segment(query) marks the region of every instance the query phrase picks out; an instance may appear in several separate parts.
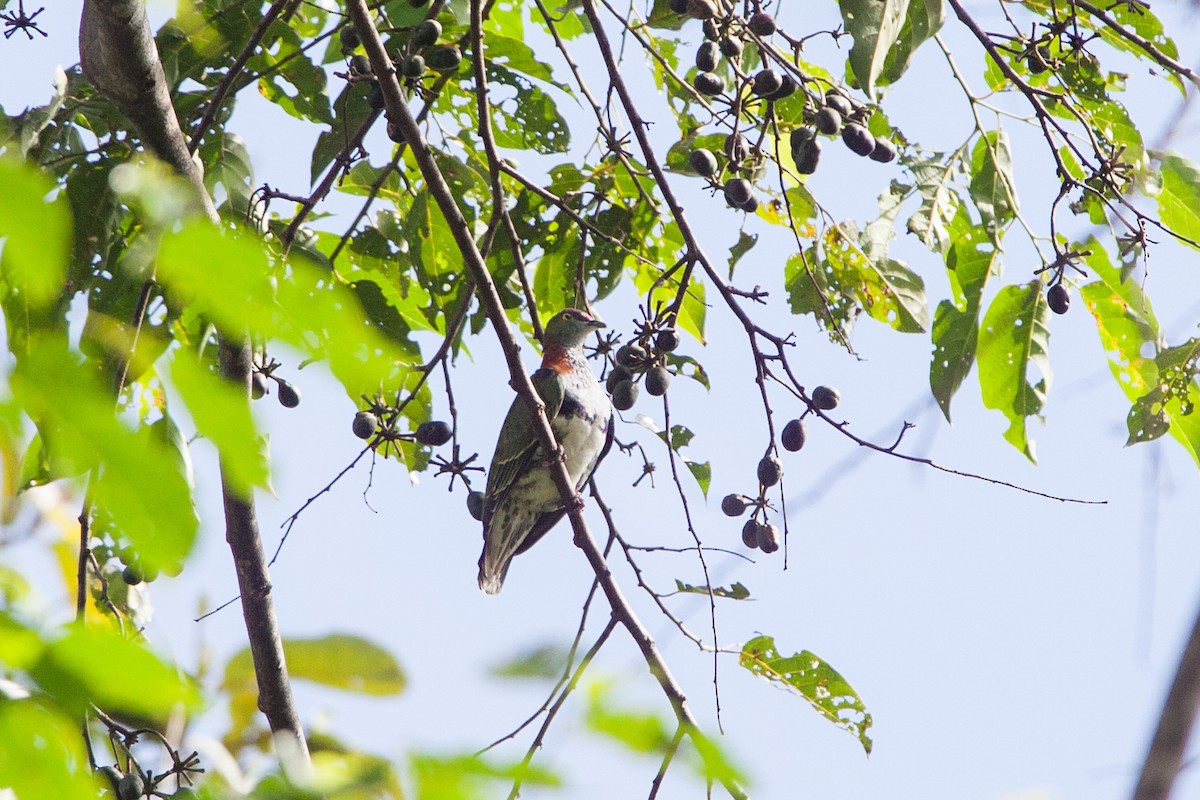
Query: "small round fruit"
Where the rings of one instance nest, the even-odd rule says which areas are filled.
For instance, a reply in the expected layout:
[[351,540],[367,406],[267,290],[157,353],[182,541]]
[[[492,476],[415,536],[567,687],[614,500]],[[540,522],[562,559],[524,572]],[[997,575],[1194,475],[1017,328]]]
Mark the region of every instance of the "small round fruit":
[[1045,45],[1041,45],[1029,53],[1026,60],[1026,64],[1031,74],[1041,74],[1050,68],[1052,57],[1049,48]]
[[772,93],[766,96],[766,99],[773,102],[781,101],[789,97],[797,91],[798,86],[790,74],[784,73],[781,76],[781,82],[779,88]]
[[687,7],[687,13],[692,17],[703,20],[709,20],[718,15],[718,9],[715,3],[710,0],[688,0]]
[[467,508],[470,515],[477,520],[482,521],[484,500],[484,496],[482,492],[476,491],[470,491],[467,497]]
[[632,379],[632,374],[629,370],[622,366],[618,365],[609,371],[606,380],[606,390],[611,394],[615,391],[616,387],[620,382]]
[[667,328],[658,333],[655,340],[655,348],[660,352],[667,353],[674,352],[679,346],[681,341],[678,331],[673,328]]
[[136,772],[126,773],[120,780],[117,789],[117,795],[120,800],[136,800],[144,795],[145,791],[145,784],[141,775]]
[[762,37],[769,36],[775,33],[777,29],[776,21],[772,15],[765,12],[759,11],[751,16],[748,22],[748,26],[751,31],[758,36]]
[[462,60],[462,54],[460,48],[456,45],[445,45],[427,49],[425,53],[425,60],[428,67],[439,72],[452,72],[457,70]]
[[371,86],[367,99],[369,106],[375,110],[382,110],[385,106],[385,100],[382,87],[378,82],[374,82]]
[[860,156],[868,156],[873,152],[876,143],[873,136],[866,127],[856,123],[849,123],[842,129],[842,140],[849,149]]
[[681,15],[687,14],[688,4],[687,0],[670,0],[669,7],[674,13]]
[[690,153],[689,158],[689,163],[691,167],[695,172],[703,177],[710,178],[716,175],[718,168],[718,163],[714,154],[709,150],[702,148],[697,148]]
[[618,365],[630,369],[636,368],[646,359],[647,355],[646,351],[641,345],[634,342],[630,342],[621,346],[617,351],[615,359]]
[[761,97],[765,97],[770,95],[777,91],[782,85],[782,78],[779,72],[771,68],[767,68],[756,73],[753,79],[751,89],[753,94]]
[[1047,301],[1049,306],[1054,313],[1061,315],[1068,312],[1070,304],[1070,293],[1066,286],[1061,283],[1057,283],[1049,288],[1047,292]]
[[399,125],[388,120],[386,131],[388,136],[393,142],[401,144],[405,143],[406,140],[401,130]]
[[696,55],[695,62],[697,69],[701,72],[711,72],[716,69],[720,55],[719,48],[716,42],[711,41],[707,41],[700,45]]
[[339,36],[342,52],[347,55],[351,53],[359,46],[360,42],[357,32],[352,25],[346,25],[340,29]]
[[781,435],[781,443],[785,449],[791,452],[795,452],[802,449],[806,441],[806,426],[802,419],[797,418],[788,422],[783,429]]
[[451,440],[452,432],[450,425],[443,421],[428,421],[420,424],[415,433],[416,440],[421,444],[429,446],[440,446]]
[[710,18],[702,22],[702,33],[707,40],[714,41],[718,40],[721,36],[719,28],[715,19]]
[[118,557],[124,565],[135,565],[139,560],[136,550],[130,545],[121,546]]
[[760,202],[757,196],[752,194],[748,201],[741,206],[740,209],[748,214],[755,214],[759,207]]
[[252,374],[251,381],[251,397],[256,400],[268,393],[269,387],[269,379],[261,372],[256,371]]
[[821,142],[816,139],[810,139],[793,148],[792,155],[795,162],[797,171],[801,174],[811,174],[815,172],[819,163],[821,148]]
[[840,402],[840,394],[837,389],[822,385],[816,387],[813,391],[811,396],[813,404],[816,408],[823,410],[831,410],[836,409]]
[[671,379],[671,373],[663,366],[655,366],[646,373],[645,380],[645,386],[648,393],[653,396],[661,396],[665,394],[669,386]]
[[815,116],[813,121],[816,128],[822,133],[828,135],[835,135],[841,130],[842,124],[842,115],[836,110],[827,106],[819,111]]
[[835,110],[843,117],[849,117],[854,110],[852,102],[837,90],[831,89],[825,94],[825,100],[826,106]]
[[724,37],[718,42],[718,46],[721,53],[727,58],[732,59],[736,59],[740,58],[743,52],[744,46],[740,39],[731,37]]
[[897,156],[897,150],[895,145],[891,141],[881,138],[876,138],[874,148],[870,154],[870,158],[877,162],[884,163],[888,163],[894,160]]
[[753,188],[749,181],[743,178],[734,178],[727,182],[724,187],[724,194],[727,201],[730,205],[736,208],[741,208],[748,203],[753,195]]
[[301,399],[300,394],[294,386],[285,380],[278,380],[278,388],[277,397],[280,404],[287,408],[294,408],[298,406]]
[[750,149],[750,145],[747,139],[740,133],[734,133],[726,136],[724,141],[723,150],[725,154],[731,161],[738,162],[742,161],[749,155]]
[[814,129],[810,127],[804,126],[792,130],[789,135],[789,141],[790,147],[794,150],[800,147],[807,142],[814,140],[816,133]]
[[352,430],[355,436],[364,440],[371,438],[374,434],[378,424],[378,420],[375,414],[369,411],[358,411],[353,419]]
[[781,461],[775,456],[770,454],[763,457],[760,461],[757,468],[757,477],[762,485],[768,487],[776,485],[781,479],[783,470]]
[[721,502],[721,509],[724,514],[731,517],[737,517],[742,515],[746,510],[747,504],[742,496],[737,494],[729,494],[724,497]]
[[622,411],[629,410],[636,402],[639,391],[637,384],[632,381],[627,379],[618,383],[612,394],[612,404],[615,409]]
[[401,66],[401,70],[404,77],[411,78],[419,78],[426,72],[426,61],[424,57],[418,54],[413,54],[404,59]]
[[411,43],[414,48],[419,49],[435,44],[442,35],[442,26],[438,21],[431,19],[426,19],[414,28],[411,37]]
[[750,518],[744,525],[742,531],[742,540],[745,546],[752,549],[758,548],[758,532],[760,526],[756,519]]
[[135,586],[143,582],[144,577],[141,571],[132,565],[128,565],[123,569],[122,576],[122,580],[128,585]]
[[769,554],[778,550],[780,545],[780,539],[779,530],[777,526],[771,523],[767,523],[759,526],[757,533],[757,539],[758,547],[765,553]]
[[350,72],[353,74],[363,76],[372,74],[372,70],[370,60],[364,55],[359,54],[352,57],[349,63]]
[[693,82],[693,86],[700,94],[708,96],[714,96],[719,95],[725,91],[725,85],[723,80],[720,76],[710,72],[700,72],[695,78]]

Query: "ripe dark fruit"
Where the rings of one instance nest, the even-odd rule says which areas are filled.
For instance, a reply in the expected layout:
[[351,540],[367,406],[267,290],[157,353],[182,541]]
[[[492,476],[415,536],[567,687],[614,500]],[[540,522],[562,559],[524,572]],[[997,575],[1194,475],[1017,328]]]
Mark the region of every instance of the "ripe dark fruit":
[[777,91],[782,85],[782,77],[777,71],[771,68],[767,68],[760,71],[755,75],[752,84],[752,93],[761,97],[765,97],[770,95]]
[[710,72],[701,72],[696,77],[693,84],[695,89],[700,93],[707,96],[715,96],[721,94],[725,89],[724,80],[719,76]]
[[653,396],[661,396],[665,394],[669,386],[671,379],[671,374],[664,366],[656,366],[647,372],[645,378],[645,386],[648,393]]
[[757,537],[758,547],[765,553],[769,554],[778,550],[780,545],[780,537],[778,527],[771,523],[760,525],[757,531]]
[[122,579],[127,585],[134,586],[143,582],[144,578],[141,571],[131,565],[127,565],[122,572]]
[[624,367],[618,365],[609,371],[606,380],[606,389],[611,395],[615,390],[616,386],[621,382],[627,380],[631,380],[632,376],[631,372]]
[[843,117],[849,117],[854,110],[853,105],[849,99],[836,90],[831,89],[826,93],[825,98],[826,106],[835,110]]
[[766,96],[767,100],[774,102],[785,99],[795,93],[798,87],[794,79],[788,73],[782,73],[780,87],[772,93]]
[[708,19],[703,21],[702,26],[702,31],[704,36],[707,40],[714,41],[718,40],[720,38],[721,34],[715,19]]
[[742,515],[747,508],[747,504],[742,496],[737,494],[729,494],[724,497],[721,502],[721,509],[724,514],[731,517],[737,517]]
[[783,429],[781,435],[781,443],[785,449],[791,452],[796,452],[803,448],[806,441],[806,426],[802,419],[797,418],[788,422]]
[[757,468],[757,475],[760,483],[764,486],[770,487],[776,485],[781,479],[783,470],[781,461],[774,455],[766,455],[760,461]]
[[638,344],[634,342],[630,342],[620,347],[617,352],[615,358],[617,365],[630,369],[639,365],[644,361],[647,356],[646,350]]
[[751,31],[758,36],[763,37],[772,35],[778,29],[774,18],[771,14],[761,11],[752,15],[748,21],[748,26]]
[[803,144],[813,140],[816,134],[813,128],[805,126],[793,129],[789,136],[790,147],[794,150],[802,146]]
[[117,790],[117,795],[120,800],[136,800],[144,795],[145,791],[145,784],[141,776],[134,771],[123,776],[118,783]]
[[842,138],[845,145],[856,154],[862,156],[869,156],[875,148],[875,139],[865,126],[855,123],[850,123],[842,129]]
[[831,410],[836,409],[840,402],[840,393],[834,388],[821,385],[815,388],[812,393],[811,398],[814,406],[819,409],[824,410]]
[[816,139],[808,139],[792,149],[792,155],[795,162],[797,171],[801,174],[813,174],[818,166],[821,149],[821,142]]
[[675,14],[683,15],[687,13],[688,5],[687,0],[670,0],[669,7]]
[[428,49],[425,54],[425,60],[428,67],[440,72],[454,72],[462,62],[462,53],[457,45],[446,45]]
[[697,52],[695,61],[697,69],[702,72],[711,72],[715,70],[718,63],[720,54],[717,43],[712,41],[705,41],[699,48]]
[[1031,74],[1039,74],[1044,72],[1050,68],[1052,59],[1051,53],[1047,45],[1042,45],[1038,47],[1027,56],[1026,64]]
[[724,37],[717,43],[721,53],[727,58],[732,59],[737,59],[741,57],[744,46],[740,39],[729,37]]
[[691,16],[703,20],[709,20],[717,15],[718,9],[715,3],[710,0],[688,0],[687,7],[687,13]]
[[384,94],[381,85],[377,82],[372,84],[367,98],[369,106],[373,109],[378,110],[382,110],[385,106]]
[[427,421],[419,425],[415,433],[416,440],[423,445],[432,446],[440,446],[451,440],[452,432],[450,427],[445,421]]
[[673,352],[680,346],[680,337],[676,329],[671,328],[660,331],[657,335],[655,341],[655,347],[659,352],[668,353]]
[[298,406],[301,400],[299,391],[291,384],[284,380],[278,380],[278,388],[277,397],[280,404],[288,408],[294,408]]
[[419,78],[426,72],[426,61],[422,55],[415,54],[406,57],[402,63],[401,68],[402,73],[405,77],[412,78]]
[[269,379],[262,373],[257,371],[253,373],[251,380],[251,397],[256,400],[259,399],[267,393],[269,388]]
[[442,34],[442,27],[440,23],[432,19],[426,19],[414,28],[411,38],[411,42],[414,48],[419,49],[435,44]]
[[400,143],[405,143],[406,141],[398,125],[389,120],[387,126],[387,135],[393,142]]
[[755,214],[759,207],[760,202],[756,195],[752,194],[750,198],[741,206],[741,210],[749,214]]
[[748,548],[755,549],[758,547],[758,537],[759,523],[752,518],[744,524],[742,531],[742,538],[743,542]]
[[717,174],[718,164],[716,157],[711,151],[703,148],[699,148],[690,152],[689,159],[689,163],[691,167],[695,172],[703,177],[710,178]]
[[816,128],[822,133],[828,135],[835,135],[841,130],[842,124],[842,115],[836,110],[827,106],[821,109],[814,118],[813,122]]
[[361,75],[369,75],[373,73],[369,59],[364,55],[359,54],[352,57],[349,64],[350,70],[352,74]]
[[347,25],[339,30],[339,37],[342,50],[344,54],[350,54],[357,48],[360,42],[357,32],[351,25]]
[[622,411],[629,410],[636,402],[639,391],[638,386],[630,380],[625,380],[618,383],[612,394],[612,404],[615,409]]
[[378,424],[378,419],[372,412],[366,411],[358,411],[355,416],[352,425],[352,430],[355,436],[364,440],[371,438],[374,434]]
[[750,200],[753,196],[753,191],[752,186],[749,181],[743,178],[734,178],[727,182],[724,187],[724,194],[727,201],[730,205],[736,208],[743,208]]
[[723,148],[725,155],[735,162],[741,162],[749,155],[750,147],[748,140],[740,133],[726,135]]
[[897,156],[897,151],[896,147],[891,141],[880,138],[876,138],[874,148],[870,154],[870,158],[875,161],[882,163],[888,163],[894,160]]
[[482,492],[476,491],[471,491],[467,497],[467,507],[468,511],[473,518],[482,521],[484,496]]
[[1061,315],[1068,312],[1070,304],[1070,293],[1066,286],[1061,283],[1057,283],[1049,288],[1047,295],[1047,301],[1049,306],[1054,313]]

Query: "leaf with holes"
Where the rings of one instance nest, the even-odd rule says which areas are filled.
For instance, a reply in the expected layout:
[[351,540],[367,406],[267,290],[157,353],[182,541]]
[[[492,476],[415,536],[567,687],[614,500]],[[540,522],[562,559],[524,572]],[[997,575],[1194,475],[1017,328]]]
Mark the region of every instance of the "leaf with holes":
[[[1003,287],[990,305],[980,329],[978,344],[979,378],[985,407],[1003,412],[1010,424],[1003,438],[1036,463],[1035,444],[1028,436],[1026,421],[1029,416],[1040,416],[1053,378],[1048,356],[1049,338],[1048,319],[1050,313],[1044,297],[1042,281],[1036,279],[1024,285],[1012,285]],[[1042,379],[1033,384],[1032,373],[1034,369],[1041,373]]]

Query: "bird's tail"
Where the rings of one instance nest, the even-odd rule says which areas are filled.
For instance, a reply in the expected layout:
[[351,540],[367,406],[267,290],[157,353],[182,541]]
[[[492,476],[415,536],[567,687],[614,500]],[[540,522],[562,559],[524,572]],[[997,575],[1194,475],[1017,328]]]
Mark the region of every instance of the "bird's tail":
[[484,547],[479,560],[478,585],[488,595],[498,594],[502,588],[510,563],[533,525],[536,514],[515,513],[508,509],[502,509],[484,529]]

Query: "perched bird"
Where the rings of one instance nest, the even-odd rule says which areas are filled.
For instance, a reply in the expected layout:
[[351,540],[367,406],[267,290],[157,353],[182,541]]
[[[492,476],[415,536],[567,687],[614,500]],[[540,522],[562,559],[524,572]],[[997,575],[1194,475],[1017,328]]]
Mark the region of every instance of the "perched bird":
[[[554,454],[546,454],[536,438],[531,410],[519,395],[513,402],[502,426],[488,476],[482,514],[484,545],[479,562],[478,584],[485,593],[496,594],[501,590],[512,557],[529,549],[564,516],[567,510],[548,470]],[[581,490],[611,446],[614,431],[610,401],[587,362],[582,345],[589,334],[606,326],[583,311],[569,308],[558,313],[545,327],[543,363],[530,379],[546,408],[546,415],[564,455],[567,472],[576,490]]]

